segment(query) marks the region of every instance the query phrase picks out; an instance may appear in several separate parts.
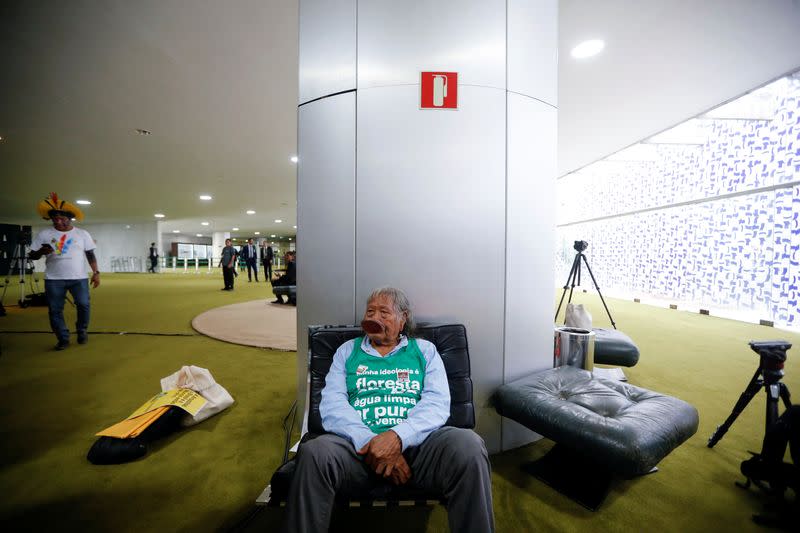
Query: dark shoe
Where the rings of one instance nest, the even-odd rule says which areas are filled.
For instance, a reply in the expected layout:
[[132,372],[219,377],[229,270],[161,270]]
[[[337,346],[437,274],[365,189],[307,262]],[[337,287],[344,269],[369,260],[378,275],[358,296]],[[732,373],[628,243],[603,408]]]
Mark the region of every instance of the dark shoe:
[[78,344],[87,344],[89,339],[88,334],[86,331],[81,331],[83,332],[78,332],[77,339]]
[[69,340],[65,339],[61,340],[59,340],[54,349],[57,351],[61,351],[67,348],[70,344]]
[[289,299],[287,303],[291,305],[296,306],[296,299]]

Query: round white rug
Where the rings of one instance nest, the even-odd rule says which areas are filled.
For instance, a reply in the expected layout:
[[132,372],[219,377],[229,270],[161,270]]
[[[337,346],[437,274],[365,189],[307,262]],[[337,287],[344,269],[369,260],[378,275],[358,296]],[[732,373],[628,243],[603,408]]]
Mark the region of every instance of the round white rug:
[[201,334],[231,343],[280,350],[297,351],[296,322],[296,307],[291,305],[271,304],[267,299],[224,306],[207,311],[192,319],[192,327]]

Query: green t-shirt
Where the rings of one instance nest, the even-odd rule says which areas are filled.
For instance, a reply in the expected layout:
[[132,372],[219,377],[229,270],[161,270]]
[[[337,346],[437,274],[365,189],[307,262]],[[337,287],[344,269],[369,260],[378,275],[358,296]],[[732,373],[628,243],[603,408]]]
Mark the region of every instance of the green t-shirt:
[[365,352],[361,348],[363,337],[355,338],[354,349],[346,363],[346,380],[349,403],[360,415],[364,423],[376,434],[389,430],[406,419],[409,411],[419,402],[424,383],[426,361],[415,340],[409,337],[407,345],[388,357],[376,357]]

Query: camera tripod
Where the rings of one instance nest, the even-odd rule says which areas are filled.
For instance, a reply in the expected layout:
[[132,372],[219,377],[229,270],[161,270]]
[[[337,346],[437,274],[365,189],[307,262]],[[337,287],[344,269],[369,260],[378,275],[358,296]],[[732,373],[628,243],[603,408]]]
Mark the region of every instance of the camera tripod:
[[564,286],[561,298],[555,314],[555,319],[556,323],[568,288],[569,288],[569,296],[567,303],[571,303],[574,287],[581,284],[581,259],[589,273],[595,288],[597,291],[606,312],[614,329],[617,329],[612,316],[608,308],[585,255],[583,252],[588,246],[588,242],[584,241],[574,241],[574,248],[577,252],[572,264],[568,277]]
[[27,257],[26,250],[27,246],[22,243],[18,243],[14,249],[14,252],[10,262],[8,271],[5,277],[2,296],[0,296],[0,317],[5,313],[3,305],[6,295],[10,280],[15,268],[18,268],[20,292],[18,304],[22,308],[28,307],[28,301],[26,295],[26,281],[28,270],[30,270],[30,291],[32,295],[38,293],[38,283],[33,273],[35,268],[32,260]]
[[781,380],[784,374],[783,369],[786,358],[786,352],[793,344],[783,341],[751,341],[748,346],[760,356],[760,364],[746,388],[734,406],[732,412],[722,425],[718,426],[713,435],[709,438],[707,446],[711,448],[721,439],[758,391],[763,387],[767,397],[765,429],[769,427],[778,420],[779,397],[787,408],[791,406],[789,389]]

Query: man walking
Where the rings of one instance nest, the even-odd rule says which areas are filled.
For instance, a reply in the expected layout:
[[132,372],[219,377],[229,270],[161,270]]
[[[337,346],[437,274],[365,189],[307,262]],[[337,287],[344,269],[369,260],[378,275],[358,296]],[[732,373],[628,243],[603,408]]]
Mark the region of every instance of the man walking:
[[238,254],[233,246],[230,238],[225,240],[225,246],[222,250],[222,254],[220,264],[223,270],[224,287],[220,290],[232,291],[234,287],[234,281],[235,265]]
[[152,273],[156,273],[155,269],[157,265],[158,259],[158,253],[155,242],[152,242],[149,251],[150,266],[148,271]]
[[251,282],[253,274],[255,275],[255,281],[258,282],[258,277],[257,260],[258,256],[256,247],[253,243],[253,239],[251,237],[243,247],[242,245],[242,257],[245,261],[248,275],[248,282]]
[[84,216],[81,210],[75,206],[58,198],[55,193],[41,201],[36,209],[43,219],[52,221],[53,227],[40,232],[32,242],[29,258],[35,261],[45,255],[45,292],[51,329],[57,338],[56,350],[65,350],[69,345],[70,333],[64,319],[63,311],[67,292],[71,294],[77,310],[76,332],[79,344],[86,344],[88,340],[88,329],[90,310],[89,282],[87,278],[86,261],[92,269],[91,286],[97,288],[100,284],[99,272],[94,251],[96,247],[93,240],[87,231],[72,226],[71,220],[83,220]]

